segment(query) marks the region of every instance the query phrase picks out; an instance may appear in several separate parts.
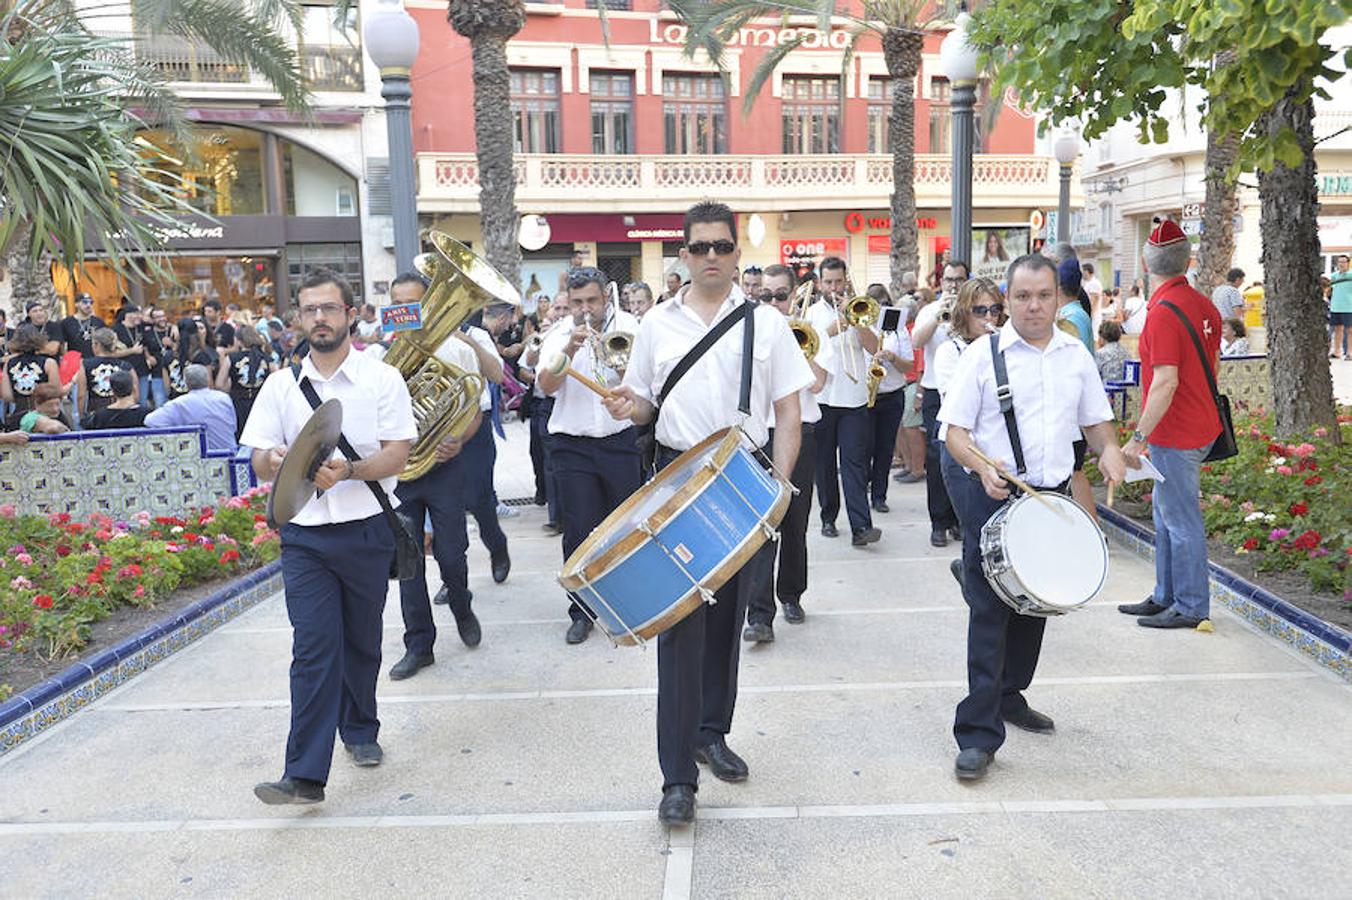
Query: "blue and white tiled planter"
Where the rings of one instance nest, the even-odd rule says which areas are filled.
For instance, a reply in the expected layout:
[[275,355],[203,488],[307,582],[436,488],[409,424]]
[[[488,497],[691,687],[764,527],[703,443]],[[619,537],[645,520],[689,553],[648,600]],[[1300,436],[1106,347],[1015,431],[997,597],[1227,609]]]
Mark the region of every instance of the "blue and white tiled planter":
[[[1290,604],[1268,591],[1214,563],[1210,563],[1211,597],[1259,630],[1294,648],[1348,682],[1352,682],[1352,635]],[[1098,509],[1101,524],[1109,538],[1146,559],[1154,559],[1154,534],[1136,521],[1100,505]]]
[[141,633],[63,671],[47,681],[35,686],[0,705],[0,755],[7,753],[83,708],[120,685],[281,590],[282,580],[280,562],[273,562],[237,580]]

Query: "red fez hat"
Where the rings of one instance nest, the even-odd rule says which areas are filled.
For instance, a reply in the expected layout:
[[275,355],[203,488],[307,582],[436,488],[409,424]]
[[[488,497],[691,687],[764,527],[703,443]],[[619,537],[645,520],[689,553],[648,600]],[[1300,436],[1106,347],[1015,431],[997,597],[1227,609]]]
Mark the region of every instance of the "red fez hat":
[[1159,223],[1155,229],[1150,233],[1148,240],[1149,244],[1159,247],[1168,246],[1187,239],[1180,227],[1173,220],[1165,219]]

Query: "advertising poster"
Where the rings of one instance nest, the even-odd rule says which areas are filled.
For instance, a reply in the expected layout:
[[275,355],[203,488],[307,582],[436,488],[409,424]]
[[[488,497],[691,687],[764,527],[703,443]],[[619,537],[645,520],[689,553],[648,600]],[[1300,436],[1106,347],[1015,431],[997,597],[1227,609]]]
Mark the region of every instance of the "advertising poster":
[[780,262],[798,271],[809,266],[817,268],[824,257],[833,256],[846,258],[848,251],[847,239],[841,238],[815,239],[811,237],[780,241]]
[[978,226],[973,229],[972,245],[973,255],[971,276],[990,278],[998,283],[1003,281],[1009,263],[1018,257],[1029,252],[1031,233],[1028,225],[1016,226]]

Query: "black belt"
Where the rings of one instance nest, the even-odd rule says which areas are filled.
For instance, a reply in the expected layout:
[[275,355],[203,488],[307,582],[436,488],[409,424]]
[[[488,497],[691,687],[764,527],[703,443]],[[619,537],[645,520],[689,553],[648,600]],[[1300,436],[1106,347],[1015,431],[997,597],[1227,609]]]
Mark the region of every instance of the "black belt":
[[[1056,493],[1069,496],[1070,490],[1071,479],[1067,478],[1062,482],[1055,486],[1046,486],[1028,485],[1034,490],[1040,493]],[[1011,483],[1007,482],[1011,492],[1011,496],[1017,496],[1022,495],[1023,491]],[[979,483],[981,482],[981,477],[976,471],[968,472],[968,477]]]

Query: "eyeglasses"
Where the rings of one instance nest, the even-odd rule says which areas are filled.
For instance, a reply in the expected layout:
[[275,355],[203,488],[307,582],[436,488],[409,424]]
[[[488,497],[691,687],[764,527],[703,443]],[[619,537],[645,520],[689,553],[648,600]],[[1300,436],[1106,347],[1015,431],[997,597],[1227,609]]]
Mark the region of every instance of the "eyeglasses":
[[768,299],[776,303],[783,303],[789,301],[791,294],[788,290],[784,291],[776,292],[767,295]]
[[976,316],[980,317],[991,316],[998,317],[1003,315],[1005,308],[1003,304],[993,304],[991,305],[980,305],[971,307],[971,313]]
[[725,239],[721,239],[713,241],[698,241],[689,243],[686,248],[690,255],[698,257],[707,256],[711,250],[719,256],[725,256],[734,252],[736,248],[735,242]]
[[327,303],[323,304],[301,306],[299,309],[300,316],[312,319],[320,315],[326,318],[333,317],[337,317],[343,313],[347,308],[344,304],[332,303]]
[[965,280],[965,278],[958,276],[960,277],[943,277],[941,280],[944,285],[949,285],[960,286]]

